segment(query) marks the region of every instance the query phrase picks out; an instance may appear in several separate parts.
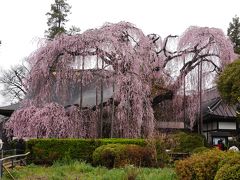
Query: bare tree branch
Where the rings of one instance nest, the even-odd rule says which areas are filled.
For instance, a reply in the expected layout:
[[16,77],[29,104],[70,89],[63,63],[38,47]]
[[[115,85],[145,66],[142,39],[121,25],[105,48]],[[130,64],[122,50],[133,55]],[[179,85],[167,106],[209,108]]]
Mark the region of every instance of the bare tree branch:
[[1,91],[1,92],[3,95],[8,97],[10,101],[17,101],[22,100],[27,93],[27,88],[25,83],[23,82],[27,80],[26,77],[28,72],[29,72],[27,68],[26,67],[22,65],[17,65],[19,66],[12,67],[8,70],[2,71],[0,78],[0,82],[3,86],[3,88]]

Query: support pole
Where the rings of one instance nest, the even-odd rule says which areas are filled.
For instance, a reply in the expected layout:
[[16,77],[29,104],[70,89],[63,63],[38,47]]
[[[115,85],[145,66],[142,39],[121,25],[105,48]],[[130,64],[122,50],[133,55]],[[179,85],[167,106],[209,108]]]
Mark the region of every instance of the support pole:
[[112,103],[112,107],[111,122],[111,133],[110,137],[113,138],[113,126],[115,115],[115,109],[114,98],[115,88],[115,84],[113,81],[113,90]]
[[[183,83],[184,87],[183,92],[184,90],[183,94],[184,92],[183,100],[183,104],[184,118],[184,129],[186,129],[186,84],[185,75],[185,71],[184,73],[184,82]],[[185,57],[184,59],[184,63],[183,61],[185,67]]]
[[200,134],[203,134],[203,122],[202,107],[202,62],[201,60],[200,67]]
[[81,80],[80,84],[81,82],[80,89],[80,110],[82,110],[83,96],[83,86],[82,88],[83,80],[84,66],[84,59],[85,59],[83,55],[82,62],[82,69],[81,67],[82,71],[80,74],[81,76]]
[[[199,104],[200,106],[200,68],[198,64],[198,92]],[[200,117],[201,111],[200,113],[200,108],[199,106],[198,111],[197,124],[198,130],[198,134],[200,134]]]
[[[100,107],[100,138],[104,137],[103,136],[103,77],[101,77],[100,86],[100,104],[101,102]],[[103,71],[104,67],[104,63],[102,59],[101,61],[102,65],[100,66],[102,66],[101,71]],[[98,51],[97,53],[97,60],[98,58]]]
[[3,162],[4,161],[0,160],[0,178],[2,178],[3,174]]

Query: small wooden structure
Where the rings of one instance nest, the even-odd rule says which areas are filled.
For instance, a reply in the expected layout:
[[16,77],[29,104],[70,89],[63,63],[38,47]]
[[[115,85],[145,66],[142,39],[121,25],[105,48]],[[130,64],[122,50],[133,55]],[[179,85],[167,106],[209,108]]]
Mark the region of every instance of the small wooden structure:
[[11,174],[9,170],[8,169],[8,168],[12,168],[16,166],[17,164],[22,165],[26,165],[26,158],[28,154],[29,156],[30,152],[28,152],[24,154],[19,154],[5,157],[0,159],[0,178],[2,178],[3,174],[3,170],[4,170],[9,174],[12,179],[15,179]]

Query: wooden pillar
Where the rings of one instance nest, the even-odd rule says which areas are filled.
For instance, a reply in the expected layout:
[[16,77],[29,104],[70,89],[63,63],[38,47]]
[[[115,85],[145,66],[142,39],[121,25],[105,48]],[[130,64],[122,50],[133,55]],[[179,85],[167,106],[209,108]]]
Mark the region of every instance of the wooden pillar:
[[83,96],[83,86],[82,88],[83,81],[84,67],[84,59],[85,59],[83,55],[82,62],[82,66],[80,76],[81,74],[81,79],[80,84],[81,82],[80,87],[80,110],[82,110]]
[[201,134],[202,134],[203,119],[202,114],[202,59],[200,63],[198,66],[198,85],[199,101],[199,108],[198,123],[198,133]]
[[202,105],[202,63],[203,63],[201,60],[200,67],[200,134],[203,134],[203,120]]
[[[184,85],[183,89],[184,87],[183,92],[184,93],[183,100],[183,107],[184,115],[183,119],[184,123],[184,130],[186,127],[186,83],[185,74],[185,70],[184,72],[184,78],[183,87]],[[184,58],[184,62],[183,63],[185,67],[185,56]]]

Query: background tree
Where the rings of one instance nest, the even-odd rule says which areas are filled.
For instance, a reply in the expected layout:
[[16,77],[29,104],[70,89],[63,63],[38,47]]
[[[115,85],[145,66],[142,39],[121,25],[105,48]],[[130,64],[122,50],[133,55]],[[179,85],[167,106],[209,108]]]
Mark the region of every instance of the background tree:
[[69,35],[75,35],[79,33],[81,31],[79,27],[73,26],[71,26],[67,33]]
[[234,52],[238,54],[240,54],[240,26],[239,17],[235,15],[235,17],[231,20],[233,21],[229,23],[229,27],[227,31],[227,34],[233,43],[234,47]]
[[48,17],[47,25],[49,26],[48,30],[45,32],[46,36],[49,40],[51,40],[58,34],[64,33],[70,35],[74,35],[80,32],[80,28],[79,28],[75,26],[70,27],[68,31],[66,28],[65,23],[68,22],[67,16],[70,14],[71,7],[67,2],[67,0],[55,0],[55,4],[51,4],[51,11],[46,14]]
[[217,87],[220,94],[228,103],[237,103],[240,96],[240,59],[239,59],[228,65],[220,75],[217,82]]
[[24,98],[27,93],[27,75],[29,72],[26,66],[22,65],[17,65],[12,67],[8,70],[3,70],[1,73],[0,78],[0,82],[3,86],[3,89],[1,90],[1,94],[12,102],[16,102],[20,101]]
[[55,0],[55,4],[51,4],[51,11],[46,14],[48,17],[47,25],[49,26],[49,29],[45,32],[48,39],[53,39],[57,34],[66,33],[67,31],[65,25],[66,21],[67,23],[68,21],[67,17],[70,13],[71,6],[65,1],[67,0]]

